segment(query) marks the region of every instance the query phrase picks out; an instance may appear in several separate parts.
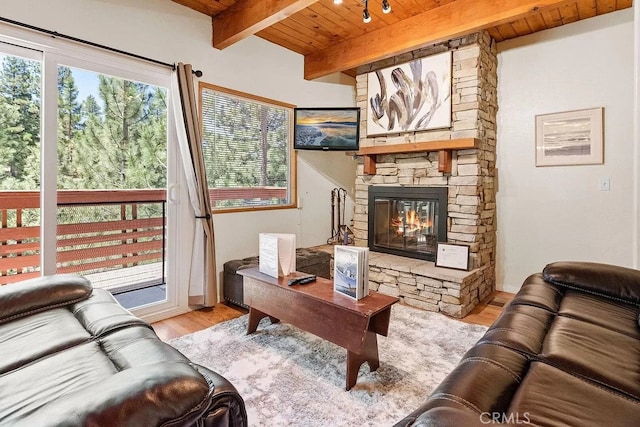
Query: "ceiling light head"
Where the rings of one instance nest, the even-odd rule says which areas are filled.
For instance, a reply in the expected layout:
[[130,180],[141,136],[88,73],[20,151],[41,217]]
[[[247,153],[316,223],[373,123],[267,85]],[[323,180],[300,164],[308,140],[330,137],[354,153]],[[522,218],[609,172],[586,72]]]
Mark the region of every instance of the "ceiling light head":
[[343,0],[333,0],[333,3],[336,5],[342,4]]
[[383,13],[387,14],[391,12],[391,7],[388,1],[389,0],[383,0],[382,3],[382,9]]
[[370,14],[368,10],[368,1],[364,0],[365,7],[363,11],[363,22],[365,23],[369,23],[371,22],[371,18]]
[[368,9],[364,9],[363,14],[363,22],[366,23],[370,23],[372,19],[369,13]]

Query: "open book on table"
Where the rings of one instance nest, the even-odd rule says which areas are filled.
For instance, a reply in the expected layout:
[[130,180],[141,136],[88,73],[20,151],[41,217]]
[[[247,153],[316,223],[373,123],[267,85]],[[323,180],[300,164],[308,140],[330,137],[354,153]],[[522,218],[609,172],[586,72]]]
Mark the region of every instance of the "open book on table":
[[270,233],[259,233],[259,271],[272,277],[287,276],[292,272],[296,270],[296,238],[295,234]]

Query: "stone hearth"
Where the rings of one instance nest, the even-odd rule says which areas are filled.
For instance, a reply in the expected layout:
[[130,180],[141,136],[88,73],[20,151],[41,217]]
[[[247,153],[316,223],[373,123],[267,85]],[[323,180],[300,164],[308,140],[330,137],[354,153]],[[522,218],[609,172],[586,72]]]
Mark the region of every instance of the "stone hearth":
[[440,311],[448,315],[459,318],[464,317],[477,303],[478,290],[482,287],[489,265],[469,271],[465,271],[435,267],[434,263],[400,256],[371,252],[369,262],[370,267],[369,274],[370,287],[378,292],[401,297],[405,304],[431,311]]
[[[469,313],[478,302],[488,296],[495,288],[495,154],[497,98],[497,61],[495,45],[488,33],[482,32],[462,38],[422,49],[359,68],[357,78],[357,102],[361,109],[361,147],[378,146],[464,138],[475,138],[479,140],[479,148],[453,151],[451,173],[438,172],[439,152],[402,153],[377,156],[375,175],[366,175],[362,157],[357,167],[354,222],[353,227],[357,246],[367,246],[368,230],[368,189],[370,185],[405,186],[448,186],[448,205],[447,234],[448,242],[470,245],[470,271],[460,271],[435,267],[433,262],[376,253],[370,255],[370,287],[381,292],[398,296],[404,303],[433,311],[441,311],[451,316],[462,317]],[[398,134],[366,138],[367,86],[367,72],[442,52],[447,50],[453,50],[452,92],[452,127],[445,129]]]

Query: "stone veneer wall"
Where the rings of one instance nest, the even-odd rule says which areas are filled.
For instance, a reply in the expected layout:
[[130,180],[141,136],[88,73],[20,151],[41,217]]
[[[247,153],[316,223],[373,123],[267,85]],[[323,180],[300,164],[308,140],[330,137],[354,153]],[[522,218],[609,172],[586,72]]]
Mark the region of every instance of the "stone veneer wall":
[[[451,174],[443,174],[438,171],[438,152],[377,155],[376,175],[364,175],[362,158],[357,168],[354,221],[353,228],[357,245],[367,246],[368,186],[373,185],[406,186],[448,186],[448,209],[447,230],[449,242],[470,245],[470,273],[455,282],[434,276],[433,263],[425,269],[410,261],[410,269],[400,266],[394,269],[392,264],[402,258],[378,254],[371,257],[370,286],[382,292],[399,296],[405,303],[462,318],[495,289],[495,190],[495,162],[497,98],[497,60],[495,43],[487,32],[480,32],[455,40],[428,47],[359,68],[357,74],[357,104],[361,109],[361,147],[474,137],[482,141],[479,148],[454,152]],[[453,51],[452,90],[452,127],[445,129],[389,135],[370,138],[366,138],[367,86],[367,73],[448,50]]]

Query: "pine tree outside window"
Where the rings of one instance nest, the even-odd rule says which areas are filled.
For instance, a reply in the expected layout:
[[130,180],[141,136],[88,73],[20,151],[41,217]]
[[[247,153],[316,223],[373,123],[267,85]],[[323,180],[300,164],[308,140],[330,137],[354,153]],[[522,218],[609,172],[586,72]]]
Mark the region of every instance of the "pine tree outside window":
[[212,207],[215,211],[286,208],[294,207],[295,195],[295,157],[291,145],[293,106],[279,102],[207,84],[201,83],[200,88],[201,121],[203,129],[203,150]]

